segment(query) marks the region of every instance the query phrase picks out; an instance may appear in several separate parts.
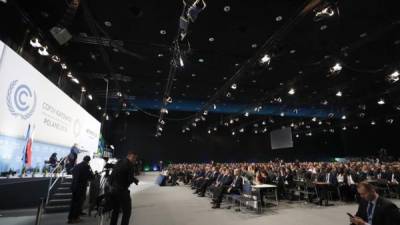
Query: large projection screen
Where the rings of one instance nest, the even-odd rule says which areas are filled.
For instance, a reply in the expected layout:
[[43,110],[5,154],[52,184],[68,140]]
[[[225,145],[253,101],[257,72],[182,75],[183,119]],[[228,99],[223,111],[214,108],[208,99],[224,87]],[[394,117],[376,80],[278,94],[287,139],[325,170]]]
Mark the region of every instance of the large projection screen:
[[293,144],[292,133],[290,126],[289,128],[281,128],[283,129],[274,130],[270,132],[271,144],[271,149],[273,150],[278,149],[293,148]]
[[[25,138],[29,124],[34,128],[33,132],[32,159],[31,167],[41,167],[53,152],[58,153],[58,158],[65,157],[74,143],[77,143],[79,148],[83,149],[85,155],[93,156],[93,153],[97,152],[100,128],[100,123],[79,105],[32,66],[10,48],[0,41],[0,160],[0,171],[11,169],[19,169],[22,165],[22,154],[25,143]],[[84,156],[79,154],[78,160]]]

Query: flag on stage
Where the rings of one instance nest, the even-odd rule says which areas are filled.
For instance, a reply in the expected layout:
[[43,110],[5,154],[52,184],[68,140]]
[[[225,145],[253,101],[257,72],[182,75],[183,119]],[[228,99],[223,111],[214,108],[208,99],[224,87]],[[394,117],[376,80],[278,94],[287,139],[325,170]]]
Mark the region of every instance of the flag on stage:
[[32,153],[33,135],[33,127],[29,124],[26,135],[25,144],[23,150],[23,158],[22,156],[23,166],[25,166],[27,168],[31,166],[32,158]]

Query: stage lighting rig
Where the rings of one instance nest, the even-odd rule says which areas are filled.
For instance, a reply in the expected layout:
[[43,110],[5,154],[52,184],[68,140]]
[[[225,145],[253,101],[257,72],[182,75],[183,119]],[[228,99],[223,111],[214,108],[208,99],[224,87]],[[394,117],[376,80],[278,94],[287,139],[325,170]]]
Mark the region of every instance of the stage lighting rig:
[[318,7],[314,9],[314,13],[315,13],[313,21],[318,22],[322,20],[327,19],[334,16],[335,14],[338,15],[339,15],[339,8],[336,1],[326,1]]

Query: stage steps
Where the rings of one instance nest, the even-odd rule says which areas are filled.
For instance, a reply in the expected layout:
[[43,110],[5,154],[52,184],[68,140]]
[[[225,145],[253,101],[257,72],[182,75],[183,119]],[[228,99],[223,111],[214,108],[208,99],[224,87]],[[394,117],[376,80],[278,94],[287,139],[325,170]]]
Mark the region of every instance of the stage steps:
[[72,178],[64,178],[59,184],[55,184],[57,185],[55,190],[50,196],[49,202],[48,203],[45,207],[45,212],[48,213],[54,213],[65,212],[69,211],[70,203],[72,199],[72,193],[70,188],[72,182]]

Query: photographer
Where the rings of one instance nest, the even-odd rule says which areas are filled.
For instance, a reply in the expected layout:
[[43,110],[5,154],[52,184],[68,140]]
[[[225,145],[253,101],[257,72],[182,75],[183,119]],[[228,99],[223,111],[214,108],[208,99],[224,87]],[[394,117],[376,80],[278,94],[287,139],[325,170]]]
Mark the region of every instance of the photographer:
[[113,201],[113,210],[110,225],[116,225],[117,223],[120,209],[122,209],[122,216],[121,225],[128,225],[131,213],[131,199],[130,195],[129,186],[134,182],[137,186],[139,182],[134,176],[135,172],[135,166],[137,155],[131,151],[129,151],[126,158],[119,161],[115,166],[112,172],[110,180],[111,188],[111,193]]

